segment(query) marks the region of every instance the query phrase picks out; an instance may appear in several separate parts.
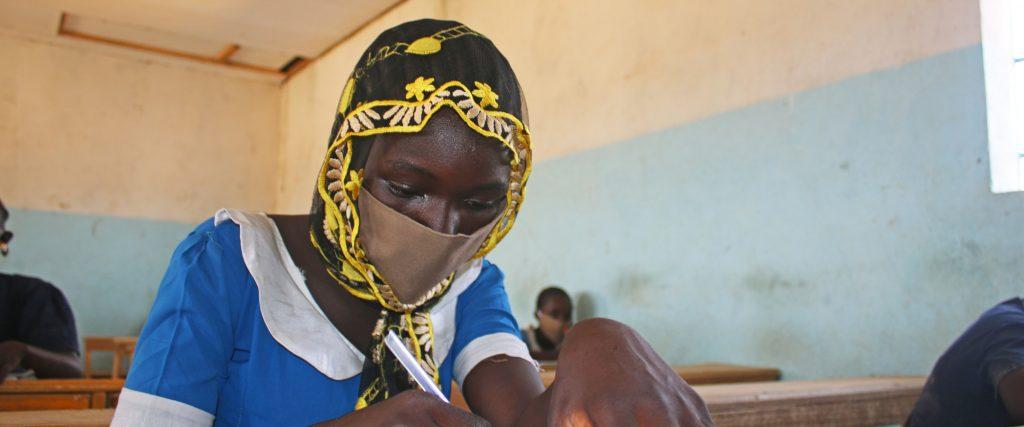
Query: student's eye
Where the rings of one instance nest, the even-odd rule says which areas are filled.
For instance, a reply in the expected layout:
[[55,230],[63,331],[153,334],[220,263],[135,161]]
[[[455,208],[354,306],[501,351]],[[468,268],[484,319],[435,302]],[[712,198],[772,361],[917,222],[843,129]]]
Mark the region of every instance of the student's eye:
[[390,181],[386,181],[387,186],[390,192],[396,196],[400,198],[411,199],[421,196],[423,194],[410,187],[395,183]]
[[465,201],[466,206],[471,210],[482,211],[494,208],[500,201],[493,201],[487,202],[476,200],[469,199]]

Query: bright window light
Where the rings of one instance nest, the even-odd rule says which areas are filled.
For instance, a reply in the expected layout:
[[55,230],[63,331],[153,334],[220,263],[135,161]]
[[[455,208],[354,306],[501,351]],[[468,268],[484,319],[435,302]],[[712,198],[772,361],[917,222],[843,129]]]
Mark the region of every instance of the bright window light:
[[981,0],[982,34],[988,122],[988,131],[991,172],[991,191],[998,193],[1024,190],[1024,0]]

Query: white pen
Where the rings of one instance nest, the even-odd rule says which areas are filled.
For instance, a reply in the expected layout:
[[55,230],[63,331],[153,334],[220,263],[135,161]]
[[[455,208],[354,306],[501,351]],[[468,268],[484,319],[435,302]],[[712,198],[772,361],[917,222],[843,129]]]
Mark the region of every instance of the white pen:
[[414,357],[405,346],[397,335],[393,331],[389,330],[384,340],[385,344],[388,348],[396,357],[400,363],[411,375],[420,387],[425,391],[432,394],[446,403],[450,403],[428,374],[422,368]]

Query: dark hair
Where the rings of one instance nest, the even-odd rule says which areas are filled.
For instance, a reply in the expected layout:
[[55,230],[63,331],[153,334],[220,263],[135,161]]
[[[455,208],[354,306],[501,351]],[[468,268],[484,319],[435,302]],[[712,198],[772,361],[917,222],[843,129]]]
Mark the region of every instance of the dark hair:
[[2,229],[9,217],[9,213],[8,211],[5,207],[2,202],[2,200],[0,200],[0,229]]
[[540,309],[546,302],[554,298],[559,297],[565,298],[569,303],[571,307],[572,303],[572,300],[567,292],[559,287],[552,286],[544,289],[538,295],[536,302],[536,309]]

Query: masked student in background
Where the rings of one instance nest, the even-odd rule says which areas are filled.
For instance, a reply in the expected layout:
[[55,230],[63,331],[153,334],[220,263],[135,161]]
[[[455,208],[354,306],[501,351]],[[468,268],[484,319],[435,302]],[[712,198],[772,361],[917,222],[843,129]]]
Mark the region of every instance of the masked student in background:
[[[138,344],[133,365],[115,413],[114,425],[305,425],[321,422],[333,425],[535,425],[589,420],[602,425],[710,425],[705,405],[633,329],[607,319],[582,321],[563,340],[557,383],[545,391],[509,307],[500,269],[483,258],[509,231],[520,208],[531,165],[531,142],[522,90],[507,61],[486,37],[454,21],[421,20],[400,25],[382,33],[361,57],[344,88],[322,167],[318,170],[313,207],[308,215],[266,215],[223,209],[188,236],[174,254]],[[387,332],[395,332],[446,395],[455,379],[474,413],[462,411],[418,389],[381,340]]]
[[531,326],[521,331],[522,338],[527,344],[531,356],[535,359],[543,361],[553,361],[557,359],[565,336],[571,326],[573,305],[570,297],[563,289],[556,287],[549,287],[542,290],[538,295],[535,308],[534,315],[538,322],[538,326]]

